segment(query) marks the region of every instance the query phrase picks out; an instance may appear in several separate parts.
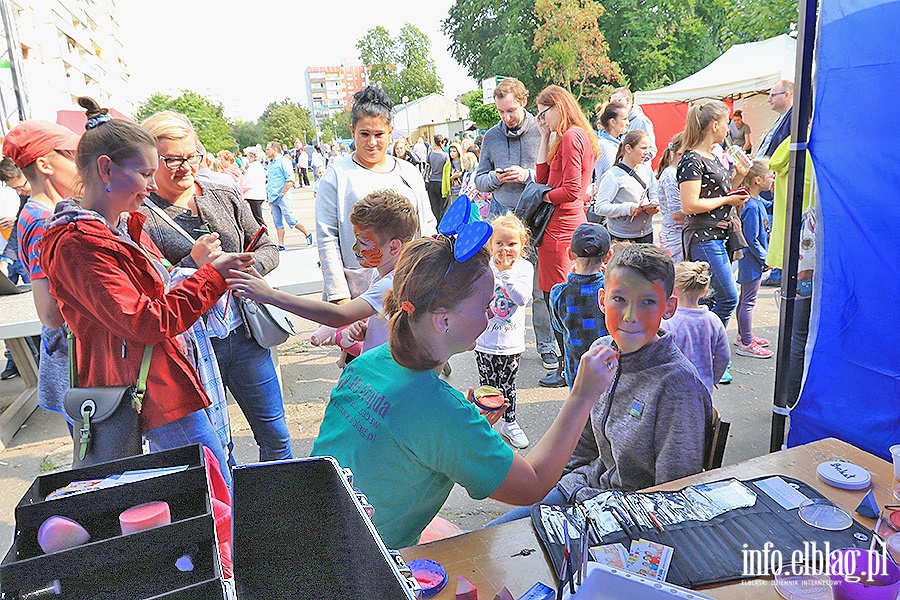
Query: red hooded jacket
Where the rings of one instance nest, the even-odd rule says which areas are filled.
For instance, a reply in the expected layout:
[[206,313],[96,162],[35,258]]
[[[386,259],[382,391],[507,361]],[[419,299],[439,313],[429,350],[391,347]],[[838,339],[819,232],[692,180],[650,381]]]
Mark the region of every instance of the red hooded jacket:
[[[208,263],[192,276],[166,291],[161,274],[141,249],[117,237],[102,220],[87,217],[63,221],[58,213],[41,240],[41,262],[49,280],[51,293],[58,302],[63,316],[77,338],[79,386],[122,386],[136,383],[145,344],[153,346],[147,389],[141,414],[142,425],[145,430],[164,425],[210,405],[197,373],[180,348],[174,336],[187,330],[227,290],[224,278]],[[140,240],[144,250],[161,261],[162,255],[143,230],[144,216],[134,211],[128,215],[128,231],[132,239]]]

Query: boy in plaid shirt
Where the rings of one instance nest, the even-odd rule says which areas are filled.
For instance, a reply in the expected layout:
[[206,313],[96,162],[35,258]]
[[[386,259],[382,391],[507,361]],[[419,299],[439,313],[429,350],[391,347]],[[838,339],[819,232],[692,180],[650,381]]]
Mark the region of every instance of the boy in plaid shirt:
[[567,282],[554,285],[550,293],[550,305],[551,323],[555,330],[563,334],[565,346],[565,377],[568,387],[572,387],[581,357],[595,340],[607,334],[604,315],[599,306],[598,294],[604,284],[602,268],[610,247],[610,237],[605,227],[596,223],[583,223],[574,232],[568,252],[575,264],[573,272],[569,274]]

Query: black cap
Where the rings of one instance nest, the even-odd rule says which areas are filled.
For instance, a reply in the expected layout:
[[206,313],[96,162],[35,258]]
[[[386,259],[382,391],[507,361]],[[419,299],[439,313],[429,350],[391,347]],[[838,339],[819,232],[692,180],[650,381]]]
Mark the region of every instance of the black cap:
[[601,258],[605,257],[609,250],[611,241],[610,236],[605,227],[597,223],[591,223],[590,222],[579,225],[572,236],[571,247],[574,254],[579,257],[588,258]]

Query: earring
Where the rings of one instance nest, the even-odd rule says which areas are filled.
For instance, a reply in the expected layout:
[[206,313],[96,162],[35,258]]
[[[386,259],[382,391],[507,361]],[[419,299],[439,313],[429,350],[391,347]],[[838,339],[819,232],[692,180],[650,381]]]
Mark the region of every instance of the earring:
[[450,329],[448,326],[445,331],[445,333],[449,333]]
[[108,186],[105,191],[107,192],[105,193],[111,193],[111,190]]

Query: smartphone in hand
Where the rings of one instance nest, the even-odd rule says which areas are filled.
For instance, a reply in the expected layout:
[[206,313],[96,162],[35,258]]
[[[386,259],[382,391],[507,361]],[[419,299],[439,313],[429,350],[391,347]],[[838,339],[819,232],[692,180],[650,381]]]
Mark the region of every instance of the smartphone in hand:
[[266,233],[267,229],[265,225],[261,225],[251,240],[247,245],[244,252],[253,252],[258,246],[261,240],[262,235]]
[[749,196],[750,192],[748,188],[742,186],[734,189],[729,190],[727,194],[730,195],[745,195]]

